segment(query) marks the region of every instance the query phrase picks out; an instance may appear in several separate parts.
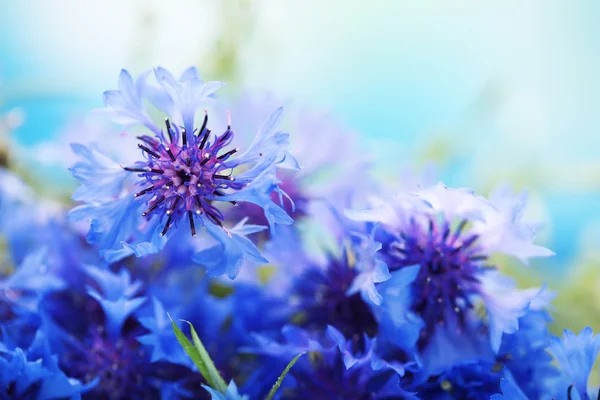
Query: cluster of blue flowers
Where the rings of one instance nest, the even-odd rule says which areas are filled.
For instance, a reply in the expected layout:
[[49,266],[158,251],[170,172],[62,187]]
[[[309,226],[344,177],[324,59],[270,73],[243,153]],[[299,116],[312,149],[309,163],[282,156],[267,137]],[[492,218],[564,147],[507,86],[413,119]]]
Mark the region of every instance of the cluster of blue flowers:
[[[293,136],[280,130],[284,110],[270,106],[271,101],[241,101],[224,112],[214,99],[221,82],[203,82],[194,67],[185,71],[179,79],[160,67],[134,78],[122,70],[117,89],[104,92],[105,109],[97,111],[124,127],[122,135],[106,135],[106,142],[123,141],[118,152],[107,153],[102,143],[74,143],[71,148],[80,158],[70,170],[80,185],[72,196],[77,205],[70,210],[46,200],[9,171],[0,171],[0,245],[0,399],[264,399],[286,365],[301,353],[274,397],[282,399],[595,399],[598,391],[587,383],[600,347],[600,338],[589,329],[555,338],[549,331],[554,294],[543,287],[523,289],[501,271],[503,254],[527,263],[530,258],[552,256],[552,251],[533,243],[539,225],[523,220],[527,196],[502,185],[485,198],[466,188],[450,188],[423,176],[397,177],[396,182],[382,184],[369,170],[370,160],[354,138],[322,117],[303,112],[292,118]],[[174,336],[169,315],[183,328],[182,320],[191,322],[228,388],[210,387]]]

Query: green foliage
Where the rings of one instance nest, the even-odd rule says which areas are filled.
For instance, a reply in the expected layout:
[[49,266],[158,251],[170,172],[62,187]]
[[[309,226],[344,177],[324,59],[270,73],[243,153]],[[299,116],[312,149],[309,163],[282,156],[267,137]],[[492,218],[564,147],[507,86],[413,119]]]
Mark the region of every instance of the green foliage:
[[208,385],[222,393],[225,393],[227,389],[227,385],[218,372],[213,362],[205,348],[201,342],[192,324],[186,321],[189,324],[193,342],[193,346],[189,340],[171,319],[171,323],[175,334],[180,344],[188,355],[192,360],[208,384]]
[[[190,327],[193,345],[186,336],[177,326],[170,316],[172,327],[178,341],[186,353],[192,360],[210,387],[224,394],[226,393],[228,387],[226,383],[220,375],[193,326],[190,322],[185,321]],[[293,366],[304,353],[300,353],[290,361],[273,386],[265,400],[272,400],[283,380]]]
[[281,374],[274,385],[273,386],[265,400],[272,400],[277,391],[281,385],[282,382],[285,377],[289,371],[297,361],[304,353],[300,353],[295,357],[290,362]]

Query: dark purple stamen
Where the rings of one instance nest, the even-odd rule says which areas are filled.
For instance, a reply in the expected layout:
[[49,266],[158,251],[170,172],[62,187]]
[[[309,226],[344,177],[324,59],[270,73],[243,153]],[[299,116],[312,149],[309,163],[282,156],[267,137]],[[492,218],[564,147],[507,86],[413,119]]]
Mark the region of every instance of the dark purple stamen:
[[235,179],[231,176],[222,175],[218,174],[212,175],[214,176],[212,177],[216,179],[221,179],[233,181]]
[[176,161],[176,159],[173,154],[171,150],[172,149],[167,149],[167,153],[172,162]]
[[149,186],[151,187],[148,187],[139,192],[134,194],[134,198],[135,196],[136,198],[143,195],[147,193],[153,189],[154,189],[154,186]]
[[165,118],[165,121],[167,133],[168,134],[170,143],[173,143],[173,139],[171,131],[171,126],[170,122],[168,118]]
[[[156,139],[146,136],[139,137],[144,143],[137,146],[149,156],[143,163],[137,163],[133,166],[124,168],[131,172],[137,172],[150,186],[135,194],[135,198],[149,193],[148,208],[141,214],[147,217],[155,214],[160,216],[167,215],[166,223],[161,234],[165,235],[171,227],[187,213],[192,234],[196,234],[194,217],[205,213],[211,222],[223,227],[224,215],[212,204],[216,201],[214,192],[218,190],[221,196],[244,188],[244,183],[231,183],[234,179],[231,173],[236,164],[223,165],[216,160],[229,159],[238,149],[227,150],[226,146],[232,141],[234,133],[230,128],[213,142],[209,141],[210,131],[207,127],[208,115],[206,114],[197,136],[193,126],[179,129],[166,118],[165,125],[167,133],[159,135]],[[177,132],[181,132],[182,140],[178,140]],[[216,159],[218,153],[223,154]],[[189,130],[190,136],[186,136]],[[231,201],[235,206],[236,202]]]
[[232,132],[230,129],[230,127],[228,127],[228,130],[221,136],[218,139],[219,142],[224,142],[228,140],[232,134]]
[[151,155],[157,159],[160,159],[160,155],[157,153],[149,149],[145,146],[141,144],[138,144],[138,147],[147,153]]
[[152,170],[147,167],[141,168],[127,167],[123,167],[124,170],[131,172],[141,172],[141,173],[145,172],[149,172]]
[[196,235],[195,225],[194,222],[193,217],[193,213],[190,209],[188,212],[188,214],[190,227],[192,234],[193,237],[197,236]]
[[216,158],[220,160],[221,160],[227,157],[236,153],[236,152],[240,150],[237,148],[235,148],[231,150],[218,157]]
[[163,231],[158,235],[162,237],[167,233],[167,232],[170,226],[172,219],[172,214],[169,214],[165,225]]
[[221,221],[215,216],[211,213],[207,212],[206,215],[208,215],[215,223],[221,227],[223,227],[223,225]]
[[147,210],[142,213],[142,216],[146,216],[147,215],[155,209],[159,205],[166,199],[164,198],[166,197],[162,196],[156,200]]
[[207,129],[205,134],[202,139],[200,144],[199,147],[200,150],[204,149],[204,147],[206,143],[211,132],[211,130],[209,129]]
[[204,160],[200,163],[200,166],[203,166],[210,160],[211,156],[209,153],[206,153]]
[[176,208],[178,203],[179,203],[180,199],[180,197],[176,197],[170,209],[166,211],[167,216],[168,215],[171,215]]
[[205,113],[205,116],[201,127],[198,132],[198,136],[202,135],[206,127],[208,119],[208,115],[206,111]]

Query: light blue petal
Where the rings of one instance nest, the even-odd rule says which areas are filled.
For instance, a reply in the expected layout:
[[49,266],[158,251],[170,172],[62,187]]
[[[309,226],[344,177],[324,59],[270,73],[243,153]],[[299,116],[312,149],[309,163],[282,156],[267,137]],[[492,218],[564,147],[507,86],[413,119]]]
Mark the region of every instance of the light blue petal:
[[237,275],[244,261],[249,261],[255,263],[266,263],[267,261],[262,255],[256,246],[247,238],[243,235],[244,231],[243,227],[237,227],[231,230],[229,234],[222,228],[206,220],[205,225],[208,231],[219,243],[217,245],[197,253],[193,256],[194,261],[202,265],[206,268],[209,275],[216,276],[227,274],[230,279],[234,279]]
[[550,346],[550,350],[558,362],[562,370],[575,384],[576,389],[582,397],[586,398],[587,394],[587,386],[588,378],[600,349],[600,335],[594,335],[593,331],[590,327],[586,327],[577,335],[568,330],[564,331],[563,338],[553,338]]
[[91,202],[115,197],[121,192],[124,180],[130,174],[118,164],[113,161],[99,150],[94,148],[89,148],[80,144],[74,143],[70,145],[74,153],[83,159],[75,164],[69,169],[73,176],[81,182],[81,186],[77,188],[72,197],[73,200],[78,201]]

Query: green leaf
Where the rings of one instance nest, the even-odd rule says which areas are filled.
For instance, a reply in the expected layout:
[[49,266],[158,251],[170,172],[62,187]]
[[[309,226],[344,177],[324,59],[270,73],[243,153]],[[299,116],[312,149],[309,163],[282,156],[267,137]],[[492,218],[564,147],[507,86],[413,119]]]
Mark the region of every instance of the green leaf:
[[290,370],[300,357],[305,354],[304,352],[299,354],[295,357],[290,362],[281,374],[273,386],[269,393],[265,399],[266,400],[272,400],[277,391],[281,385],[282,382],[285,377]]
[[227,390],[228,385],[227,384],[220,375],[208,353],[205,348],[191,323],[187,321],[184,321],[189,324],[194,345],[200,356],[203,362],[206,369],[206,375],[203,374],[209,385],[220,392],[224,394]]
[[190,357],[204,378],[208,381],[208,371],[204,363],[199,351],[193,346],[189,340],[185,335],[177,326],[174,322],[169,315],[171,322],[173,330],[180,344],[189,357]]

